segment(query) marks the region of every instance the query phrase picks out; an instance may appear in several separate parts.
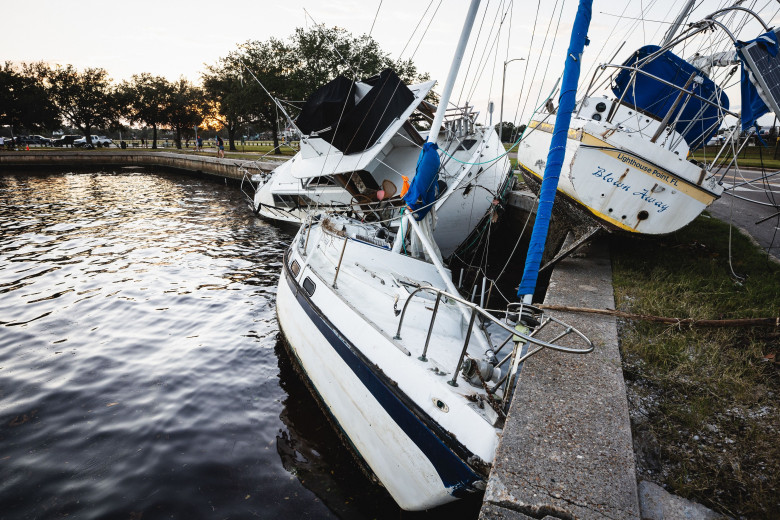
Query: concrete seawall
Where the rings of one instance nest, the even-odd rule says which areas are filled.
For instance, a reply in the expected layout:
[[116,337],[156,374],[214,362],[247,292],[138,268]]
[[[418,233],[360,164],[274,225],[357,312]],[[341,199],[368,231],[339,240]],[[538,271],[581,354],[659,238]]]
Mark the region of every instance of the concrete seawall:
[[26,152],[22,151],[8,152],[0,152],[0,171],[13,167],[76,167],[99,166],[152,166],[179,169],[197,173],[239,180],[243,179],[243,171],[248,169],[250,173],[270,171],[280,164],[278,161],[255,161],[221,158],[182,153],[120,150],[102,151],[68,151]]

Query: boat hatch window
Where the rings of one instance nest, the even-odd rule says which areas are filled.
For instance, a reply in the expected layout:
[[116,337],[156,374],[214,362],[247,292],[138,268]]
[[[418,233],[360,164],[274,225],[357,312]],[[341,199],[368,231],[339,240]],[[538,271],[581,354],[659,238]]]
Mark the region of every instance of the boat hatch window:
[[326,176],[317,176],[319,177],[314,177],[309,180],[306,186],[309,187],[336,186],[337,184],[333,178]]
[[311,205],[312,201],[307,196],[303,195],[272,194],[275,206],[283,208],[292,208],[305,207]]
[[475,139],[467,139],[463,140],[458,148],[458,150],[469,150],[476,144],[477,140]]
[[306,292],[310,297],[314,294],[316,287],[313,281],[308,277],[306,277],[303,282],[303,287]]
[[292,272],[295,277],[297,277],[300,271],[300,266],[297,260],[293,260],[290,267]]

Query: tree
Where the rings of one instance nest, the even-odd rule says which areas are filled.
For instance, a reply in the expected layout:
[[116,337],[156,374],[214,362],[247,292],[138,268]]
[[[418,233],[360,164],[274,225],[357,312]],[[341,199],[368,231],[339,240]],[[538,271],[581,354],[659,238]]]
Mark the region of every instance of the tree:
[[275,147],[279,147],[278,134],[280,119],[284,117],[273,98],[282,99],[305,100],[317,89],[341,74],[355,80],[368,78],[391,66],[406,82],[423,81],[428,77],[417,74],[416,68],[411,60],[393,62],[379,47],[378,43],[369,36],[354,37],[343,29],[317,26],[307,30],[299,28],[287,42],[272,38],[267,41],[249,41],[209,68],[202,78],[207,97],[216,117],[227,130],[231,149],[235,151],[234,138],[237,131],[255,124],[271,130]]
[[12,133],[21,129],[32,131],[41,131],[59,126],[59,120],[57,108],[47,94],[44,83],[46,68],[40,64],[24,64],[19,72],[7,61],[0,69],[0,126],[10,126]]
[[118,123],[119,113],[116,92],[106,71],[101,68],[87,68],[80,72],[70,65],[64,67],[58,66],[45,72],[47,89],[52,100],[57,107],[61,115],[67,122],[76,127],[86,136],[87,144],[92,145],[91,136],[93,129],[108,127]]
[[157,133],[159,128],[168,124],[170,120],[170,108],[174,94],[174,86],[166,78],[159,76],[153,76],[149,73],[144,73],[137,75],[133,75],[130,82],[124,81],[119,89],[123,105],[127,108],[126,117],[133,122],[142,122],[151,127],[153,131],[152,149],[157,149]]
[[516,129],[514,123],[510,121],[504,121],[503,124],[501,123],[496,124],[495,128],[498,133],[501,137],[501,143],[508,143],[512,142],[512,135],[514,135]]
[[339,75],[343,75],[356,81],[376,75],[386,68],[393,68],[402,80],[408,83],[427,80],[417,73],[415,64],[410,60],[395,61],[390,58],[388,53],[383,52],[376,41],[370,35],[353,36],[344,29],[339,27],[327,28],[323,25],[318,25],[309,29],[297,28],[291,39],[290,47],[293,53],[293,79],[298,92],[294,92],[296,99],[306,99],[318,88]]
[[253,73],[267,88],[273,88],[283,77],[282,69],[277,66],[279,57],[286,55],[280,40],[272,39],[265,43],[257,42],[247,42],[224,58],[220,59],[217,65],[207,67],[207,72],[203,74],[203,83],[207,99],[212,109],[212,114],[227,131],[230,150],[235,150],[235,135],[249,125],[260,121],[275,128],[275,116],[269,118],[268,106],[273,102],[249,71]]
[[[295,82],[294,78],[291,74],[296,64],[294,60],[294,49],[280,40],[273,38],[266,42],[249,42],[244,46],[243,61],[246,66],[245,72],[248,77],[247,81],[252,83],[256,93],[254,98],[255,118],[251,123],[258,123],[264,127],[272,130],[275,150],[279,148],[278,131],[280,126],[279,119],[284,117],[278,107],[276,99],[304,99],[300,94],[300,88]],[[289,111],[289,107],[284,111]]]
[[167,120],[166,122],[175,133],[175,142],[178,149],[182,148],[181,141],[183,133],[189,135],[189,130],[202,122],[203,118],[204,95],[202,89],[195,86],[184,78],[181,78],[172,84],[172,91],[167,113]]

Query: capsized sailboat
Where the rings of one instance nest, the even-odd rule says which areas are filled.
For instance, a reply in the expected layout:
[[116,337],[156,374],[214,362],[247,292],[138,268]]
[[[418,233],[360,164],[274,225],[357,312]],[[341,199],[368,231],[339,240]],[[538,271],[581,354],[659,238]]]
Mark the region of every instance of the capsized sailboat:
[[[590,340],[572,327],[526,303],[514,303],[500,311],[488,311],[462,297],[453,283],[450,271],[444,266],[431,233],[431,221],[442,198],[460,196],[446,191],[440,198],[437,191],[440,157],[435,143],[445,114],[440,106],[417,166],[416,176],[404,201],[406,209],[401,224],[392,228],[331,213],[320,213],[306,220],[286,252],[277,294],[278,321],[292,354],[322,404],[360,459],[403,509],[422,511],[484,489],[506,415],[524,360],[545,348],[581,355],[594,349]],[[472,0],[442,97],[442,106],[446,106],[480,0]],[[577,36],[584,40],[588,22],[579,20]],[[590,19],[590,2],[582,1],[584,12],[577,15]]]
[[[389,68],[377,76],[356,82],[340,76],[317,90],[306,103],[295,122],[301,132],[300,152],[266,176],[257,177],[260,184],[254,195],[254,211],[264,218],[300,224],[309,210],[318,209],[357,213],[367,220],[390,220],[400,215],[404,187],[413,180],[418,156],[430,132],[417,129],[412,120],[431,119],[436,108],[423,100],[436,81],[408,86]],[[511,168],[496,130],[475,123],[478,113],[467,106],[447,110],[444,124],[446,131],[437,136],[436,144],[446,155],[439,176],[439,193],[458,193],[457,197],[444,197],[437,209],[441,219],[434,233],[443,255],[448,257],[464,238],[463,231],[474,229],[508,179]]]
[[[746,130],[754,126],[756,119],[771,107],[772,93],[780,90],[772,75],[760,73],[776,66],[777,42],[775,35],[755,14],[741,6],[717,11],[700,22],[692,24],[678,36],[670,32],[662,46],[648,45],[637,50],[622,64],[603,64],[592,78],[591,87],[603,71],[614,72],[611,96],[593,96],[589,89],[577,105],[576,114],[569,126],[565,154],[558,191],[561,200],[575,217],[573,221],[588,225],[594,223],[606,230],[651,235],[670,233],[688,224],[724,192],[714,167],[688,159],[691,152],[713,141],[725,116],[741,117],[729,109],[729,100],[723,88],[731,73],[717,85],[710,76],[712,66],[731,66],[742,61],[743,71],[742,127]],[[528,184],[538,190],[546,163],[546,157],[557,116],[554,109],[533,119],[518,147],[518,163]],[[740,55],[755,55],[756,59],[739,60],[736,52],[722,52],[708,57],[694,56],[688,62],[673,52],[698,35],[709,31],[723,31],[741,50]],[[736,9],[757,17],[766,32],[754,42],[740,43],[719,19]],[[745,92],[756,91],[751,81],[760,87],[756,95],[745,98]],[[761,105],[761,112],[751,109],[757,103]]]

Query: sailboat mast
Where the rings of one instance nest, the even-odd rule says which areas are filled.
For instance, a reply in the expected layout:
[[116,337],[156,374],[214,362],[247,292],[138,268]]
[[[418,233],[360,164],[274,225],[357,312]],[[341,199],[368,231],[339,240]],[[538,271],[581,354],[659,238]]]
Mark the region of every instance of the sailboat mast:
[[539,196],[538,208],[525,265],[523,276],[517,293],[524,303],[531,303],[536,286],[540,264],[548,232],[552,210],[565,153],[571,119],[576,103],[576,91],[580,74],[582,53],[588,41],[587,35],[592,13],[592,0],[580,0],[571,35],[569,48],[567,54],[559,99],[559,106]]
[[[472,0],[466,16],[444,88],[428,137],[427,142],[435,144],[445,116],[446,110],[460,66],[479,6],[481,0]],[[403,230],[411,228],[409,221],[412,217],[408,212],[402,219],[399,232],[392,248],[392,252],[400,252],[403,246],[406,234]],[[439,256],[438,252],[426,246],[426,240],[421,243],[427,254],[431,257]],[[413,232],[423,232],[416,225]],[[442,269],[442,274],[446,281],[450,281]],[[454,286],[447,285],[449,290],[453,290]],[[420,156],[426,152],[424,147]]]
[[681,10],[677,17],[668,30],[666,34],[663,42],[662,47],[664,47],[672,41],[676,34],[679,28],[694,6],[695,0],[688,0],[687,4]]
[[427,141],[435,143],[442,125],[446,111],[454,86],[455,81],[465,52],[465,50],[479,6],[481,0],[472,0],[467,16],[465,20],[455,54],[445,83],[440,102],[431,127]]

